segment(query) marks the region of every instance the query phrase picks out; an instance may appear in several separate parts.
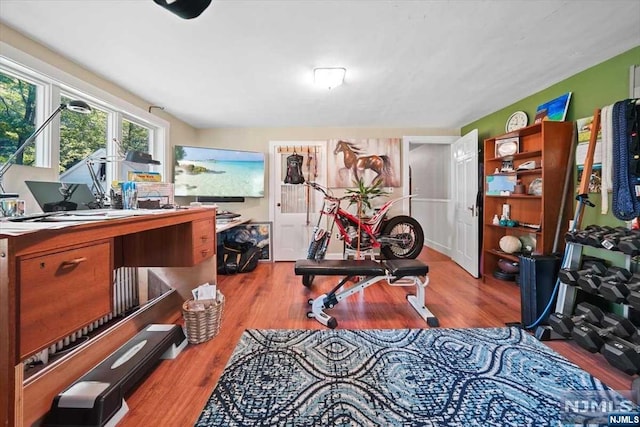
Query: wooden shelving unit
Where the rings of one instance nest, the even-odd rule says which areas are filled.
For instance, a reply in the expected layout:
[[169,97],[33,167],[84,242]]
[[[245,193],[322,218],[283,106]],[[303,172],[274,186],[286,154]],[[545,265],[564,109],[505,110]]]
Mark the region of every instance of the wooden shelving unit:
[[[572,142],[573,123],[545,121],[508,133],[484,140],[484,187],[482,273],[483,277],[490,276],[496,268],[499,258],[518,261],[518,254],[506,254],[499,249],[499,241],[504,235],[527,236],[535,241],[534,254],[548,254],[552,252],[559,212],[563,197],[571,197],[563,193],[566,170]],[[487,176],[513,176],[525,186],[525,194],[488,195]],[[539,229],[519,226],[515,227],[496,226],[492,222],[494,215],[501,216],[504,204],[510,205],[510,218],[521,223],[540,225]],[[496,157],[496,141],[500,142],[509,138],[518,138],[518,152],[510,156]],[[568,227],[571,209],[573,204],[569,201],[561,221],[560,247],[564,241],[563,236]],[[542,178],[542,195],[528,195],[530,184],[537,178]],[[527,161],[536,161],[535,169],[517,170],[518,166]],[[514,171],[500,172],[504,161],[513,161]],[[573,194],[575,189],[571,186],[566,192]]]

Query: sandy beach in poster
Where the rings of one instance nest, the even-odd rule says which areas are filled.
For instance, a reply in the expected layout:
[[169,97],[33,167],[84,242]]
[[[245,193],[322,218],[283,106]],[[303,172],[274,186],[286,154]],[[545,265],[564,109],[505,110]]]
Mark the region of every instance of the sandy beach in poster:
[[[175,168],[175,196],[204,196],[227,197],[264,197],[264,171],[262,162],[244,161],[196,161],[182,160]],[[210,171],[196,174],[188,174],[185,169],[185,165],[191,165],[204,167]]]

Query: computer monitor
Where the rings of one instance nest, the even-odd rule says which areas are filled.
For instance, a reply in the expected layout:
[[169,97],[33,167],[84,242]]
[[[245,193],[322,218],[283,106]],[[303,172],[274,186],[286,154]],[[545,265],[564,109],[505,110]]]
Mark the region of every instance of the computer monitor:
[[69,211],[93,209],[99,207],[94,195],[87,184],[38,181],[25,181],[25,183],[33,195],[43,212]]

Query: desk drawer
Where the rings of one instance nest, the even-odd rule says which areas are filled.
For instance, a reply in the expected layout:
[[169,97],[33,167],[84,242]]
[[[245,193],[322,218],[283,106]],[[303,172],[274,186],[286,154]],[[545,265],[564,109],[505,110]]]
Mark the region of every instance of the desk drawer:
[[112,240],[103,240],[89,245],[70,248],[54,252],[49,252],[31,256],[20,257],[17,264],[20,285],[18,290],[19,308],[19,358],[22,359],[42,349],[110,312],[112,307]]
[[215,240],[214,223],[213,219],[203,220],[194,222],[192,227],[193,259],[193,263],[197,264],[215,255]]

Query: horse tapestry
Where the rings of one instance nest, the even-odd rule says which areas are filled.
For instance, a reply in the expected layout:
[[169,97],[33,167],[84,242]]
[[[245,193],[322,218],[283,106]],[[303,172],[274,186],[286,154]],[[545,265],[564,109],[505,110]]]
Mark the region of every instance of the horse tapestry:
[[367,186],[381,180],[383,187],[401,187],[400,172],[400,156],[401,138],[388,138],[386,139],[362,139],[358,140],[348,139],[328,140],[330,153],[328,157],[328,186],[332,188],[347,188],[356,186],[358,179],[362,178]]

